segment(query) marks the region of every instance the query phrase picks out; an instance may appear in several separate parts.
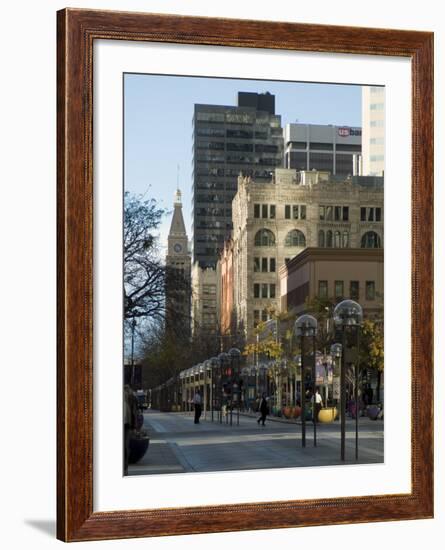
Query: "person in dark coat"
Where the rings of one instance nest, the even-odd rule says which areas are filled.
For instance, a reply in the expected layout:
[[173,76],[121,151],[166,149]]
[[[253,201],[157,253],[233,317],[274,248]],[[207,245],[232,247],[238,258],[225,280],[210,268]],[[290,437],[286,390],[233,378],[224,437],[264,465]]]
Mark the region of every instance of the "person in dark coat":
[[257,421],[259,425],[261,422],[263,427],[265,424],[266,417],[269,413],[269,409],[268,404],[266,399],[266,395],[267,394],[263,393],[260,401],[259,408],[260,416]]

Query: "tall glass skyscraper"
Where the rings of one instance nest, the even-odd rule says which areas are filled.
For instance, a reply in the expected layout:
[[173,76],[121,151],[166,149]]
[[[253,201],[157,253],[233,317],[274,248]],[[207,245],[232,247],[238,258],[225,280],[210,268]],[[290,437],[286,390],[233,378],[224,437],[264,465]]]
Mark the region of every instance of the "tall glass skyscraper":
[[256,181],[268,181],[276,167],[283,167],[283,134],[280,116],[275,114],[275,96],[269,93],[260,94],[248,92],[239,92],[237,106],[228,106],[195,104],[193,123],[194,159],[192,210],[193,220],[193,262],[199,262],[201,267],[215,266],[219,252],[223,247],[224,240],[230,233],[232,225],[232,201],[237,190],[237,179],[240,174],[253,176]]

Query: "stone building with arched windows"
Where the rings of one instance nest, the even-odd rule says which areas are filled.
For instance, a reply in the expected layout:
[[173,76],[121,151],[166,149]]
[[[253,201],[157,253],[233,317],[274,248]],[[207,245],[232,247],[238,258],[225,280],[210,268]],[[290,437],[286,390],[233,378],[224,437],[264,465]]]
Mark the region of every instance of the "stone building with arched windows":
[[[230,249],[232,272],[230,287],[222,289],[223,282],[219,281],[219,292],[226,297],[230,295],[233,315],[225,311],[224,318],[235,318],[246,339],[251,337],[256,324],[269,319],[272,310],[280,311],[279,269],[307,247],[324,249],[383,248],[383,177],[346,176],[332,176],[329,172],[311,171],[296,172],[290,169],[277,169],[269,181],[256,181],[249,177],[238,177],[238,190],[232,202],[232,218],[233,226]],[[234,330],[233,325],[224,324],[224,319],[221,325],[223,333]]]

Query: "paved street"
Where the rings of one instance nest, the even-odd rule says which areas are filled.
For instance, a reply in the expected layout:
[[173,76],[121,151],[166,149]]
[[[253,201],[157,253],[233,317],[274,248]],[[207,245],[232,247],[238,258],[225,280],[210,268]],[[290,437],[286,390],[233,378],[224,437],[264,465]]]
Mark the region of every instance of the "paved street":
[[[191,413],[163,413],[156,411],[147,411],[144,415],[144,427],[150,435],[150,444],[147,452],[140,462],[129,467],[129,475],[157,474],[191,472],[201,472],[305,466],[319,466],[341,464],[340,455],[340,423],[317,424],[317,447],[313,447],[313,426],[311,422],[307,423],[307,445],[304,450],[301,446],[301,423],[268,420],[265,427],[259,426],[254,417],[240,415],[240,425],[236,427],[236,414],[233,418],[233,427],[225,423],[211,422],[209,416],[195,426]],[[374,463],[383,462],[383,422],[359,418],[359,461],[355,462],[355,421],[347,420],[346,447],[346,463]]]

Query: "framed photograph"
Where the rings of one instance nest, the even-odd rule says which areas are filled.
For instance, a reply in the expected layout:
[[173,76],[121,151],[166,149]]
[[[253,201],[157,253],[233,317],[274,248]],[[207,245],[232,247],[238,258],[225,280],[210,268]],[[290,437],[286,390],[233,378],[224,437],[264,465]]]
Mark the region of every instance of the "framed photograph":
[[424,518],[433,517],[433,319],[433,33],[423,32],[69,9],[58,11],[58,538],[64,542]]

